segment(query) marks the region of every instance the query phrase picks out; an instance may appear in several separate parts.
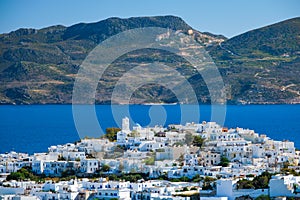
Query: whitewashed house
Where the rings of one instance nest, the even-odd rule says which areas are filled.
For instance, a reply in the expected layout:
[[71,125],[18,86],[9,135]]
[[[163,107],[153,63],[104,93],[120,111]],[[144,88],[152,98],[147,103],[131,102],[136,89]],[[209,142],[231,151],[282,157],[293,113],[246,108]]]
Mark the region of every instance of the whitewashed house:
[[96,198],[103,199],[113,199],[113,198],[125,200],[131,200],[130,194],[130,190],[128,189],[121,189],[114,188],[110,189],[97,189],[97,191],[95,195]]
[[80,168],[81,172],[88,173],[94,173],[98,170],[100,169],[100,165],[99,160],[95,159],[85,159],[80,161]]
[[274,177],[273,175],[269,183],[270,193],[270,197],[276,197],[280,196],[291,197],[300,197],[300,177],[291,175],[285,176],[279,175],[275,175]]

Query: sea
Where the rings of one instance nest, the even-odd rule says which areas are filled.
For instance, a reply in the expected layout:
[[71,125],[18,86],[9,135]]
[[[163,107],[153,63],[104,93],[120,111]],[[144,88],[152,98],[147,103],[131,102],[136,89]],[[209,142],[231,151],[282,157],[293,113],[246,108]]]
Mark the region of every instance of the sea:
[[178,104],[174,105],[101,105],[91,106],[83,105],[75,107],[71,105],[0,105],[0,153],[14,151],[32,154],[36,152],[47,152],[47,148],[53,145],[56,145],[75,142],[84,137],[99,137],[104,133],[106,128],[113,127],[120,127],[122,118],[126,116],[130,118],[130,127],[139,125],[143,127],[158,125],[166,127],[169,124],[184,124],[188,122],[200,123],[203,121],[216,121],[225,127],[232,128],[238,127],[251,129],[260,134],[265,134],[269,137],[275,140],[287,140],[295,142],[295,147],[300,149],[300,105],[229,105],[225,106],[199,105],[183,105]]

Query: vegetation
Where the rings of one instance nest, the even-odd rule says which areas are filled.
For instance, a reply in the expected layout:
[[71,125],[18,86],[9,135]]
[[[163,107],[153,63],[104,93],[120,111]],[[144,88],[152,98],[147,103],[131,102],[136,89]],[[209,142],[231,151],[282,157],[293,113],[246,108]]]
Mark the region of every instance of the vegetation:
[[76,173],[75,171],[71,169],[68,169],[66,170],[61,173],[61,177],[64,178],[68,177],[73,176],[75,177]]
[[257,200],[270,200],[271,198],[267,195],[261,195],[256,198],[254,199]]
[[199,182],[203,180],[202,176],[201,178],[199,174],[195,175],[192,179],[191,182]]
[[111,128],[106,128],[106,134],[103,136],[106,138],[111,142],[115,142],[117,139],[117,132],[121,130],[120,128],[113,127]]
[[152,157],[150,157],[146,159],[144,160],[146,161],[144,161],[146,165],[154,165],[155,163],[155,159],[152,155]]
[[109,180],[123,180],[132,182],[136,182],[141,179],[147,180],[148,178],[147,179],[147,174],[141,173],[133,173],[125,174],[121,173],[123,174],[116,176],[118,175],[113,174],[108,176]]
[[134,130],[133,129],[129,135],[131,137],[139,137],[140,135],[140,133],[138,131]]
[[[0,84],[0,96],[2,104],[38,104],[51,103],[62,104],[71,103],[74,79],[74,75],[78,72],[79,66],[91,50],[104,40],[123,31],[143,27],[157,27],[168,28],[185,32],[192,28],[178,17],[172,16],[162,17],[143,17],[126,19],[110,18],[93,24],[78,24],[70,27],[54,26],[38,30],[30,29],[20,29],[7,34],[0,34],[0,80],[8,84]],[[299,87],[299,54],[300,48],[299,44],[300,20],[299,17],[254,30],[250,31],[230,39],[208,33],[200,33],[194,30],[196,40],[205,47],[219,69],[229,94],[227,99],[229,103],[288,103],[295,102],[298,96],[297,91]],[[132,66],[144,62],[168,62],[190,82],[200,103],[211,103],[210,95],[205,82],[200,74],[196,73],[190,64],[175,56],[166,52],[158,52],[154,50],[143,50],[129,54],[110,66],[103,75],[103,79],[99,85],[96,100],[97,104],[111,103],[111,94],[116,83],[126,70],[130,70]],[[164,102],[168,103],[177,102],[177,98],[166,88],[154,84],[149,86],[144,86],[137,90],[132,96],[136,102]],[[214,41],[208,45],[204,42],[208,40]],[[219,40],[226,40],[220,45]],[[291,85],[284,90],[282,88]]]
[[110,170],[110,166],[105,164],[101,167],[101,170],[105,172],[111,171]]
[[213,188],[212,184],[215,180],[216,182],[216,179],[208,176],[206,176],[203,181],[202,190],[213,190]]
[[201,148],[203,146],[205,139],[200,136],[196,135],[198,136],[194,136],[193,138],[193,142],[192,142],[194,146],[200,147]]
[[230,162],[228,158],[224,156],[221,156],[220,161],[221,162],[217,165],[224,167],[228,167]]
[[58,161],[66,161],[66,160],[63,156],[59,155],[58,157]]
[[192,143],[193,145],[193,141],[194,139],[192,133],[186,133],[185,136],[185,142],[189,147]]
[[289,175],[290,174],[296,176],[300,176],[300,173],[297,172],[293,169],[287,168],[289,167],[283,167],[285,168],[281,168],[280,171],[282,174]]
[[268,188],[268,185],[271,178],[272,174],[268,172],[264,172],[260,175],[255,177],[252,181],[244,179],[237,182],[237,188],[240,189],[264,189]]
[[253,200],[253,198],[251,196],[247,195],[242,195],[244,196],[236,197],[235,200]]
[[16,172],[13,172],[9,175],[7,176],[6,180],[8,181],[12,180],[21,181],[29,180],[34,181],[41,181],[42,179],[41,177],[37,176],[32,172],[31,168],[25,167],[24,167],[20,169]]
[[241,179],[243,180],[239,180],[237,184],[237,189],[253,189],[255,188],[252,181],[245,179]]

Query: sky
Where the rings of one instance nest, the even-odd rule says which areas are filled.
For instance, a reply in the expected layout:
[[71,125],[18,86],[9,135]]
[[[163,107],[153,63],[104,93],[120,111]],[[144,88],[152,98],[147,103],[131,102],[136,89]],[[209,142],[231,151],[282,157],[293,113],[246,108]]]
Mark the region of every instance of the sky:
[[300,16],[300,0],[215,0],[121,0],[25,0],[0,0],[0,33],[5,33],[22,28],[41,28],[53,25],[62,25],[69,26],[81,22],[96,22],[111,17],[118,17],[125,18],[139,16],[175,15],[180,17],[195,29],[204,32],[210,32],[216,34],[221,34],[229,38],[244,32],[291,18]]

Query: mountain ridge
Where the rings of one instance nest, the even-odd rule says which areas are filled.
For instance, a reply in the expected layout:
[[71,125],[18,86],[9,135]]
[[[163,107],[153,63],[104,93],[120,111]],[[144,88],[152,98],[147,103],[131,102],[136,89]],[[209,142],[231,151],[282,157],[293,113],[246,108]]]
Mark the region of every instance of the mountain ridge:
[[[68,27],[57,25],[39,29],[19,29],[6,34],[0,34],[0,78],[2,83],[0,87],[0,104],[64,104],[71,103],[72,91],[74,79],[81,63],[89,52],[100,42],[115,34],[129,29],[154,26],[183,31],[193,30],[193,35],[198,42],[205,46],[218,67],[223,77],[228,93],[228,102],[234,104],[259,104],[300,103],[299,87],[300,83],[299,77],[300,51],[300,18],[295,18],[250,31],[228,39],[221,35],[197,31],[183,21],[180,17],[170,16],[158,16],[154,17],[135,17],[124,19],[114,17],[92,23],[80,23]],[[170,91],[157,85],[143,87],[133,95],[134,101],[131,103],[159,103],[163,102],[172,103],[176,102],[174,95],[168,95]],[[210,103],[210,98],[202,78],[189,71],[185,77],[191,81],[200,103]],[[102,81],[102,89],[98,89],[96,103],[109,103],[109,97],[112,86]],[[189,67],[169,55],[165,55],[169,60],[173,60],[175,68],[188,71]],[[122,69],[127,67],[129,63],[121,62],[116,64],[113,73],[120,77]],[[159,53],[158,60],[165,61],[163,54]],[[107,75],[106,80],[115,80],[113,76]],[[133,60],[133,65],[141,61],[141,59]],[[142,57],[147,51],[136,54]]]

